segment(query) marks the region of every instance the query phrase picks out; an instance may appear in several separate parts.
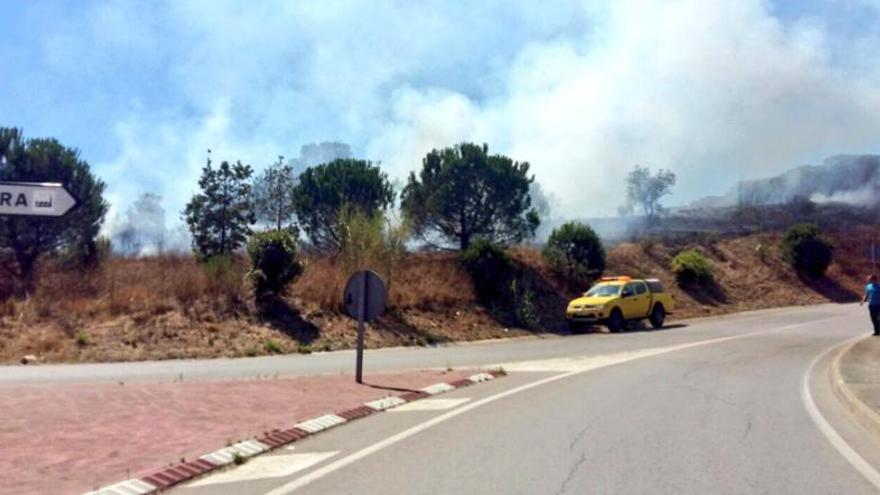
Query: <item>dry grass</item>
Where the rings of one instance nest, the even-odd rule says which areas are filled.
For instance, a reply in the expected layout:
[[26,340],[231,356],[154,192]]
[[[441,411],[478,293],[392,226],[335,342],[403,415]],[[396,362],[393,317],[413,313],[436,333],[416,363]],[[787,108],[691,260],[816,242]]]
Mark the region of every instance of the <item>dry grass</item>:
[[[473,285],[468,274],[459,264],[455,254],[427,254],[415,253],[407,256],[397,266],[389,287],[389,308],[404,310],[412,309],[429,310],[440,308],[448,308],[463,304],[471,304],[475,302]],[[306,269],[303,275],[294,285],[292,293],[298,300],[327,311],[342,311],[342,295],[348,274],[343,264],[332,258],[309,257],[306,261]],[[387,280],[388,278],[381,267],[366,266],[365,268],[374,269]]]
[[[243,258],[226,264],[206,267],[187,255],[132,259],[114,258],[91,271],[67,271],[53,262],[42,266],[39,289],[28,299],[0,299],[0,360],[14,361],[33,353],[48,361],[95,361],[252,355],[308,349],[316,351],[353,347],[356,325],[341,312],[341,295],[348,274],[344,264],[329,258],[307,257],[305,272],[278,307],[268,311],[252,304]],[[855,300],[870,267],[866,249],[874,232],[865,227],[829,234],[836,246],[835,259],[826,278],[816,281],[801,279],[782,259],[779,234],[759,234],[732,238],[704,237],[671,243],[654,240],[620,244],[609,251],[607,273],[659,277],[678,299],[677,317],[689,317],[768,307]],[[527,334],[522,329],[508,328],[477,302],[472,282],[454,254],[412,253],[397,261],[390,284],[389,313],[367,331],[367,346],[422,345],[452,340],[470,340]],[[523,285],[536,307],[539,328],[552,332],[563,329],[562,311],[567,300],[586,289],[584,282],[574,283],[553,272],[536,249],[520,247],[510,251],[521,269]],[[715,264],[717,287],[712,290],[683,290],[676,286],[668,264],[677,252],[691,247],[700,250]]]

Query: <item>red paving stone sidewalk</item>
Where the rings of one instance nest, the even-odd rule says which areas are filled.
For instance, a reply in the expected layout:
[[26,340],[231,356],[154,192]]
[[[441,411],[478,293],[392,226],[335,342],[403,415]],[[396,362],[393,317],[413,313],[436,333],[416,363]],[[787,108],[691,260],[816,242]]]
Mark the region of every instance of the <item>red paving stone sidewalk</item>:
[[77,494],[148,472],[184,458],[190,460],[239,440],[257,436],[271,429],[289,427],[303,420],[357,406],[364,402],[437,383],[457,380],[473,373],[425,371],[396,374],[367,375],[364,382],[373,386],[355,384],[352,376],[330,376],[212,382],[125,384],[85,384],[54,386],[0,387],[0,494]]

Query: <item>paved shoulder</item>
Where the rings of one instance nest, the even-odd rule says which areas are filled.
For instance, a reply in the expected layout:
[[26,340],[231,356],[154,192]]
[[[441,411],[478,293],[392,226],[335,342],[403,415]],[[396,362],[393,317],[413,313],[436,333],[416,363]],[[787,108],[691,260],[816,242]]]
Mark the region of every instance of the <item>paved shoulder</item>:
[[830,367],[835,393],[852,415],[867,429],[880,438],[880,337],[870,335],[854,341],[840,349],[833,358]]

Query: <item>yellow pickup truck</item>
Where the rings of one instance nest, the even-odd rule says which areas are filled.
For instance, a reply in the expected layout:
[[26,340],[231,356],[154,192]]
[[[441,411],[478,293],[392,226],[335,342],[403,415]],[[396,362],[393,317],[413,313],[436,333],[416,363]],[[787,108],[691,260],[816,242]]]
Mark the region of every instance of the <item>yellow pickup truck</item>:
[[667,315],[671,314],[674,308],[673,296],[665,291],[660,281],[656,279],[635,279],[624,276],[618,277],[604,277],[580,297],[571,301],[567,306],[566,317],[572,330],[576,331],[588,325],[603,324],[612,332],[619,332],[624,330],[628,321],[648,319],[653,328],[662,328]]

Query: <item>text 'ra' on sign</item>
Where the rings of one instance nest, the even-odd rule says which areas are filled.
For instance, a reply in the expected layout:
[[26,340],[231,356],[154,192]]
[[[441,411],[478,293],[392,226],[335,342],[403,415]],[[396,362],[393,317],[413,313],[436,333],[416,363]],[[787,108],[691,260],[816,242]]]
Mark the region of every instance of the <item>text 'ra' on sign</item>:
[[62,184],[53,183],[2,182],[0,186],[0,215],[14,215],[59,217],[64,215],[75,208],[79,202]]

